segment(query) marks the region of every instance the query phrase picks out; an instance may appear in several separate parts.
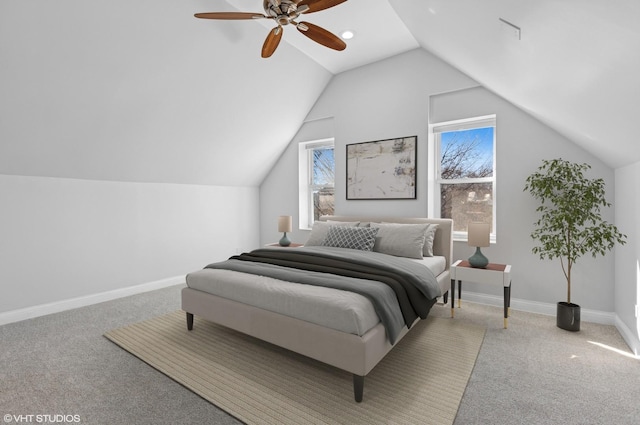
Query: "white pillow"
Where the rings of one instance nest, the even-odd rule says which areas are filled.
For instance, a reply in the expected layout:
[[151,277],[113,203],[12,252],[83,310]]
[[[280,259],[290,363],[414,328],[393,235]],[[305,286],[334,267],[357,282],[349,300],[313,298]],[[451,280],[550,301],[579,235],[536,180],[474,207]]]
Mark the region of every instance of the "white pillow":
[[307,246],[321,246],[325,239],[331,226],[358,226],[359,222],[348,222],[328,221],[324,222],[320,221],[315,221],[312,228],[311,233],[308,238],[304,245]]

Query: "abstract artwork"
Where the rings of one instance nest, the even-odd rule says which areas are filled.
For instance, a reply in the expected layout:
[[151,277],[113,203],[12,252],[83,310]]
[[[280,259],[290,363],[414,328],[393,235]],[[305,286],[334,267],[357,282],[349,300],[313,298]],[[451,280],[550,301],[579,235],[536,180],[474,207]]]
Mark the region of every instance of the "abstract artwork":
[[379,199],[416,199],[416,182],[417,136],[399,138],[346,145],[347,200]]

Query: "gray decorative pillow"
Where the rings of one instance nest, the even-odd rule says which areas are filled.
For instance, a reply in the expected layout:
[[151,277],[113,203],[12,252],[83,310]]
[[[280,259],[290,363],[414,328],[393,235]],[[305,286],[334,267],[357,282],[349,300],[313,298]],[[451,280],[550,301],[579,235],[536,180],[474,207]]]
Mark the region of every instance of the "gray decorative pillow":
[[429,227],[425,233],[425,242],[423,248],[423,255],[426,257],[434,257],[433,250],[433,245],[435,238],[435,236],[438,226],[437,224],[429,224]]
[[326,237],[331,226],[358,226],[359,222],[347,222],[329,221],[325,222],[319,221],[315,221],[312,228],[311,233],[308,239],[305,243],[304,246],[321,246]]
[[425,241],[425,234],[430,224],[410,224],[388,223],[371,223],[371,227],[379,228],[380,229],[377,235],[374,251],[384,253],[390,255],[419,259],[423,258],[423,249]]
[[372,251],[374,246],[378,229],[371,227],[358,227],[336,226],[330,227],[326,238],[323,243],[324,246],[336,247],[353,249],[365,251]]

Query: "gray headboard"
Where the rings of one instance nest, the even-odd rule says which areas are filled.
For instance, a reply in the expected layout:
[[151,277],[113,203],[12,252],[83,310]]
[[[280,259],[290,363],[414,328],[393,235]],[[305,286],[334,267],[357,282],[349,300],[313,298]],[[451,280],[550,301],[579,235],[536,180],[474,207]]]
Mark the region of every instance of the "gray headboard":
[[381,217],[359,216],[342,216],[333,215],[320,217],[321,222],[329,220],[336,221],[382,222],[410,224],[431,223],[438,224],[438,228],[435,235],[433,247],[434,255],[444,256],[446,259],[446,268],[450,269],[452,262],[453,222],[451,219],[429,218],[419,217],[415,218],[405,217]]

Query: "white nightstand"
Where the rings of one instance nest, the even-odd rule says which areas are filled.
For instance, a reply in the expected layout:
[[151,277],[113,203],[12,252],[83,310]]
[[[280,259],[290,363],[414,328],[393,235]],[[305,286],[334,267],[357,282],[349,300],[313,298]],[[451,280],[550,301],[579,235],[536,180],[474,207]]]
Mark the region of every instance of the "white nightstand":
[[458,284],[458,309],[461,305],[461,287],[462,281],[500,285],[504,286],[504,328],[506,329],[508,325],[508,319],[510,311],[511,281],[511,265],[497,264],[489,263],[486,268],[474,268],[465,260],[459,260],[451,266],[451,317],[454,318],[455,286],[456,280]]

